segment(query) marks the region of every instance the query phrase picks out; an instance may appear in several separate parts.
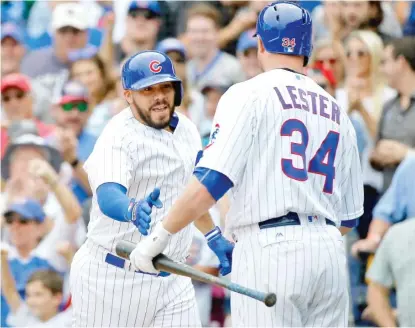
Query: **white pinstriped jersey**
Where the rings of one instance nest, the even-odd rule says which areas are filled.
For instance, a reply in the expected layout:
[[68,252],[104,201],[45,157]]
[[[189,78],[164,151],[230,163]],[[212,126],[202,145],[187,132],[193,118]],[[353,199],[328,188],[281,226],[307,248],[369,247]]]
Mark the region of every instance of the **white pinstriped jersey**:
[[247,225],[281,216],[288,212],[327,217],[339,225],[340,221],[358,218],[363,212],[363,191],[362,176],[354,129],[345,111],[339,107],[334,99],[311,79],[303,75],[284,69],[274,69],[247,81],[234,85],[222,97],[217,108],[210,143],[207,147],[198,165],[221,172],[233,181],[234,187],[231,191],[231,207],[228,214],[227,224],[230,228]]
[[[141,240],[142,235],[132,223],[117,221],[106,216],[102,213],[97,203],[96,190],[101,184],[108,182],[119,183],[127,188],[128,198],[143,199],[156,187],[160,187],[160,199],[163,204],[163,209],[152,208],[150,233],[156,223],[166,216],[169,209],[182,191],[192,175],[198,151],[202,148],[200,137],[194,124],[182,114],[177,113],[179,119],[174,134],[164,130],[158,130],[140,123],[133,115],[130,108],[126,108],[109,122],[100,136],[92,153],[85,164],[85,169],[88,174],[90,184],[93,191],[93,198],[87,237],[95,243],[104,247],[109,251],[115,252],[116,241],[127,240],[137,243]],[[172,237],[165,254],[177,260],[184,260],[187,255],[193,236],[193,226],[189,226]]]

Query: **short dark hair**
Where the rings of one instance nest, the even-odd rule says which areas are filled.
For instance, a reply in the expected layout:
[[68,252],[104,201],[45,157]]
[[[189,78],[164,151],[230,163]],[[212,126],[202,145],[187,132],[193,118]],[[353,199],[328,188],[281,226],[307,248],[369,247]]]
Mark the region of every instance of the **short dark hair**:
[[60,274],[55,271],[49,269],[47,270],[39,270],[34,272],[29,278],[27,282],[27,284],[37,281],[39,281],[54,295],[63,293],[63,279],[60,275]]
[[400,56],[404,57],[404,58],[407,62],[411,68],[411,70],[415,72],[415,37],[409,36],[406,37],[393,39],[387,44],[393,46],[393,52],[396,59]]
[[215,27],[219,29],[221,26],[221,18],[222,20],[221,12],[215,7],[210,4],[204,3],[201,3],[194,5],[188,9],[187,14],[187,22],[192,18],[197,16],[201,16],[209,19],[213,21],[215,25]]

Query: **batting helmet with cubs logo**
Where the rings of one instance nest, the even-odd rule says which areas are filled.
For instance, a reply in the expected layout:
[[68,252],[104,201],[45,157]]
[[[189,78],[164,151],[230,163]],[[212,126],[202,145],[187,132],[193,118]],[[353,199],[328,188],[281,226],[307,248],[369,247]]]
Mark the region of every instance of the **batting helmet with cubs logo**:
[[306,66],[312,51],[312,20],[309,12],[296,3],[288,1],[279,1],[266,6],[260,13],[257,20],[256,31],[256,36],[260,37],[266,51],[270,53],[276,53],[301,56],[305,56],[304,66]]
[[140,90],[153,85],[164,82],[172,82],[175,88],[175,105],[179,106],[182,100],[183,94],[182,82],[176,75],[172,62],[166,54],[156,51],[143,51],[134,55],[127,60],[123,66],[122,71],[122,82],[124,90]]

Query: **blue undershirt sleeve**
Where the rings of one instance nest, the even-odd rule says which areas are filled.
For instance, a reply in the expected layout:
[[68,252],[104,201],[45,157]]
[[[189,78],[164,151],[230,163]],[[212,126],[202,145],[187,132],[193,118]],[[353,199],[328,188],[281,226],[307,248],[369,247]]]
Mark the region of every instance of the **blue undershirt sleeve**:
[[120,184],[112,182],[101,184],[97,189],[97,201],[101,211],[103,214],[115,220],[123,222],[127,222],[125,215],[127,212],[130,201],[127,195],[127,189]]
[[341,225],[342,227],[353,228],[358,226],[359,220],[360,219],[355,219],[351,220],[341,221]]
[[213,198],[217,201],[230,189],[233,187],[232,181],[225,175],[217,171],[210,169],[202,167],[196,167],[193,174],[207,189]]

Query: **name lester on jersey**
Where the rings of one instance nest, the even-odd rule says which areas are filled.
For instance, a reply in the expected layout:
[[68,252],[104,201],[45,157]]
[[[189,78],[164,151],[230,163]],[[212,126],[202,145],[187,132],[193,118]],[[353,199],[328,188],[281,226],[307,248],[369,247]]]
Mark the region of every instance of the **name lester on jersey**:
[[[276,86],[274,89],[279,99],[284,110],[295,109],[301,109],[306,111],[311,112],[316,115],[319,115],[325,118],[330,119],[340,125],[340,108],[337,103],[322,95],[314,92],[304,90],[300,88],[293,86],[286,86],[289,95],[289,99],[284,98],[280,90]],[[311,98],[311,109],[309,106],[310,102],[307,100]]]

